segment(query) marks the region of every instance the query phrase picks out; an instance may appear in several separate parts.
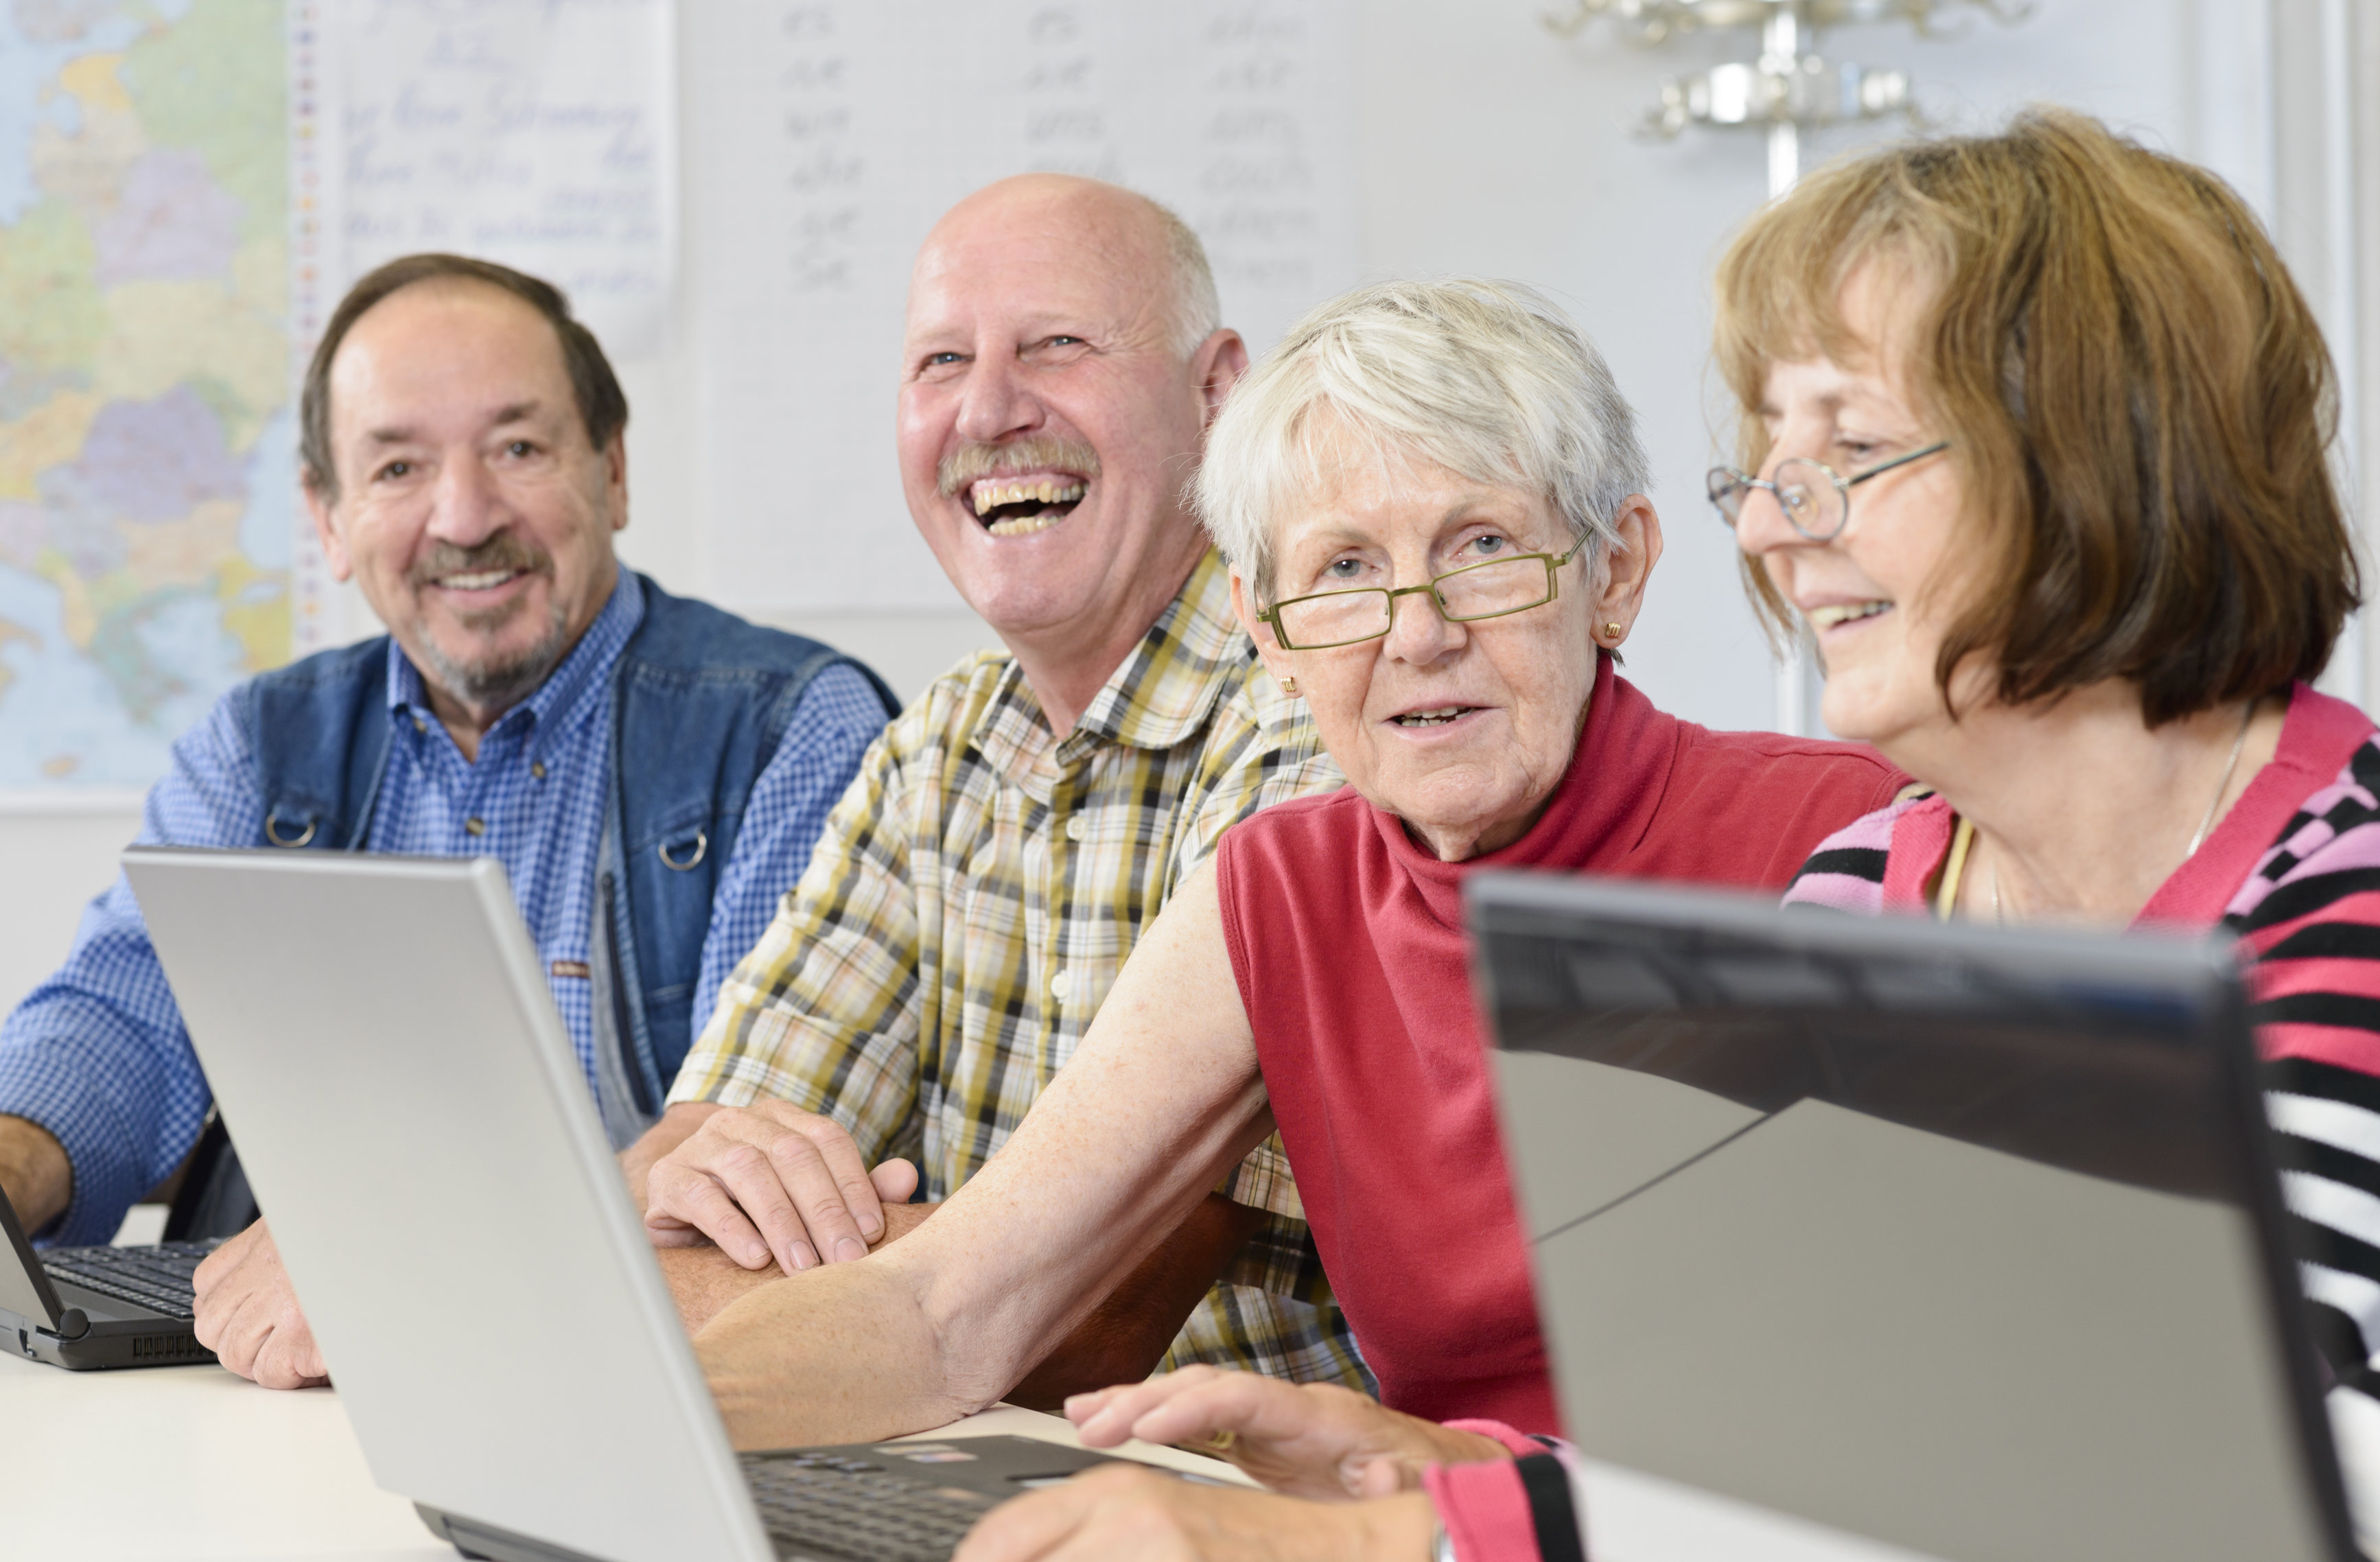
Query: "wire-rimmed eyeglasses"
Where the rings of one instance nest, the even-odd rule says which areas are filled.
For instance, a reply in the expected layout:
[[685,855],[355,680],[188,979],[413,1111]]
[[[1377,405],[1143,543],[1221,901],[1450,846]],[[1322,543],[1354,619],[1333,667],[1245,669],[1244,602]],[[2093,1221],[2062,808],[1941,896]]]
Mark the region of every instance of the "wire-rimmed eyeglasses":
[[1779,463],[1774,479],[1759,479],[1731,466],[1714,466],[1706,477],[1709,499],[1731,530],[1738,527],[1743,504],[1754,490],[1766,490],[1775,498],[1787,521],[1800,536],[1813,542],[1827,542],[1840,534],[1848,521],[1851,488],[1878,476],[1948,449],[1951,442],[1944,440],[1893,458],[1846,478],[1823,462],[1795,457]]
[[1564,554],[1529,553],[1486,561],[1439,575],[1423,584],[1399,588],[1367,587],[1308,595],[1285,600],[1257,613],[1258,620],[1271,624],[1283,649],[1321,649],[1359,643],[1386,636],[1392,625],[1395,598],[1425,593],[1447,622],[1469,623],[1527,611],[1554,600],[1558,595],[1557,571],[1575,557],[1587,542],[1584,538]]

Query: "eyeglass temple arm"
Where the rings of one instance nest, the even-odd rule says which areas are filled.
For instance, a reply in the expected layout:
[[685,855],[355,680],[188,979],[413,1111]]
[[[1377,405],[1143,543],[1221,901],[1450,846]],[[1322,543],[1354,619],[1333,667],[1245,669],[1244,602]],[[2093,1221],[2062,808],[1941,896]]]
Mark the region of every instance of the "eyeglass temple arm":
[[1948,449],[1951,442],[1943,440],[1867,468],[1845,479],[1846,488]]

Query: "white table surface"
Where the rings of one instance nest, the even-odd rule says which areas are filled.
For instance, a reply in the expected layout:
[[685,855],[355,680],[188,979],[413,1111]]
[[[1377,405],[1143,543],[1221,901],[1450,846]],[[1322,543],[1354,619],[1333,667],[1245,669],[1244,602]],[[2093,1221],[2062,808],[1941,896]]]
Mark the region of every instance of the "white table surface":
[[[0,1358],[0,1425],[6,1433],[6,1463],[0,1483],[0,1558],[199,1562],[258,1558],[339,1562],[452,1562],[457,1554],[428,1532],[407,1500],[375,1488],[334,1389],[265,1391],[214,1365],[72,1373],[17,1357]],[[940,1437],[1013,1434],[1080,1446],[1063,1419],[1001,1406],[931,1435]],[[1136,1443],[1124,1450],[1148,1460],[1228,1480],[1241,1479],[1229,1464]]]

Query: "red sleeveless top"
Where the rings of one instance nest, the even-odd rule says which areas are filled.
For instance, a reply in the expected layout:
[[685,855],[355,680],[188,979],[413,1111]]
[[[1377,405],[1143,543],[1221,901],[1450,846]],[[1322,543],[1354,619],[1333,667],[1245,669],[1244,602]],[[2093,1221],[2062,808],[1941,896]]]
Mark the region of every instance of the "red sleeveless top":
[[1295,1181],[1334,1293],[1390,1407],[1435,1420],[1490,1416],[1533,1433],[1560,1430],[1532,1293],[1529,1262],[1501,1148],[1482,1029],[1469,991],[1460,878],[1476,867],[1528,867],[1781,889],[1826,836],[1889,801],[1906,780],[1870,749],[1769,733],[1717,733],[1660,713],[1602,658],[1578,752],[1542,818],[1519,842],[1461,864],[1441,863],[1353,789],[1276,805],[1233,826],[1216,852],[1223,930]]

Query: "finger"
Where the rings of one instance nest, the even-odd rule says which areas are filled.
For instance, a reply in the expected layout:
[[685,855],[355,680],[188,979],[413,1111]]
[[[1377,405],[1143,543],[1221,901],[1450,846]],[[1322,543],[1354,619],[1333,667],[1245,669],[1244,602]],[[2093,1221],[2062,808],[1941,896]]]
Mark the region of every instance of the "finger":
[[1316,1430],[1322,1419],[1293,1386],[1245,1373],[1216,1372],[1214,1375],[1163,1397],[1128,1423],[1130,1435],[1144,1440],[1170,1444],[1196,1443],[1227,1431],[1243,1437],[1278,1443]]
[[868,1175],[882,1204],[899,1204],[910,1202],[914,1198],[921,1180],[918,1167],[908,1159],[895,1157],[881,1163]]
[[885,1228],[879,1193],[850,1133],[832,1119],[821,1116],[813,1118],[796,1130],[816,1150],[861,1239],[858,1252],[843,1255],[832,1246],[821,1245],[820,1250],[841,1258],[864,1256],[867,1245],[882,1237]]
[[[791,1198],[808,1238],[820,1254],[834,1262],[848,1262],[866,1256],[868,1242],[857,1211],[848,1202],[848,1190],[820,1144],[802,1132],[787,1132],[773,1142],[769,1150],[769,1162]],[[844,1142],[853,1176],[866,1190],[866,1198],[881,1235],[882,1215],[873,1189],[846,1138]]]
[[222,1354],[236,1348],[233,1342],[236,1324],[254,1291],[247,1267],[237,1259],[211,1276],[207,1289],[194,1296],[193,1330],[200,1344]]
[[1079,1433],[1091,1447],[1114,1447],[1135,1435],[1135,1426],[1160,1406],[1189,1390],[1194,1385],[1182,1381],[1178,1373],[1135,1384],[1119,1385],[1101,1392],[1105,1399],[1076,1423]]
[[699,1229],[672,1216],[648,1210],[643,1217],[649,1238],[656,1248],[691,1247],[706,1244],[710,1241]]
[[227,1299],[214,1332],[214,1339],[210,1348],[215,1350],[220,1364],[243,1378],[255,1378],[258,1354],[269,1338],[270,1324],[256,1304],[253,1291],[242,1291],[238,1296]]
[[739,1206],[709,1174],[666,1161],[655,1167],[648,1183],[650,1202],[646,1217],[649,1232],[655,1229],[656,1219],[674,1219],[709,1238],[746,1269],[761,1269],[771,1261],[771,1248]]
[[[1107,1392],[1111,1396],[1081,1427],[1087,1437],[1095,1431],[1105,1440],[1098,1446],[1110,1446],[1140,1434],[1138,1427],[1161,1410],[1183,1399],[1208,1393],[1251,1374],[1229,1372],[1202,1364],[1159,1375],[1137,1384],[1123,1385]],[[1189,1436],[1201,1436],[1220,1427],[1206,1424],[1204,1413],[1195,1413],[1185,1419],[1176,1411],[1176,1419],[1194,1425]]]
[[1070,1395],[1063,1402],[1062,1411],[1067,1419],[1079,1427],[1135,1386],[1125,1385]]
[[[818,1261],[811,1233],[795,1204],[786,1170],[778,1162],[775,1148],[745,1142],[725,1148],[711,1160],[712,1176],[750,1221],[778,1262],[788,1273],[816,1265]],[[792,1143],[795,1154],[815,1156],[815,1152],[800,1135],[779,1130],[776,1144]]]
[[262,1387],[278,1390],[294,1389],[303,1385],[303,1374],[297,1370],[285,1329],[276,1325],[265,1336],[254,1356],[250,1376]]
[[324,1371],[311,1331],[293,1296],[277,1310],[271,1334],[257,1354],[255,1378],[261,1386],[290,1391],[325,1381]]

